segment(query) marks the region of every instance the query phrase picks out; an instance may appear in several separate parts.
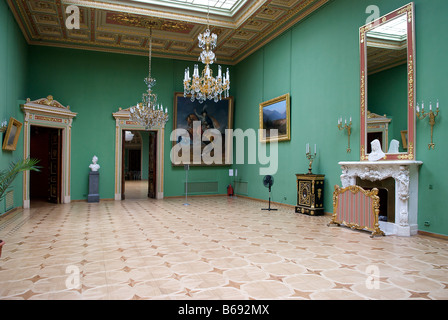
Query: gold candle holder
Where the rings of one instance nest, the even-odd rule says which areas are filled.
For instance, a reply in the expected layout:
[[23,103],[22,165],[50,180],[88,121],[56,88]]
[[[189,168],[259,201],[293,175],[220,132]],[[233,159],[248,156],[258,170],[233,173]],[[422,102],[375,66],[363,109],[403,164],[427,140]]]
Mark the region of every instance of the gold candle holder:
[[314,154],[311,153],[309,148],[309,144],[307,144],[306,147],[306,157],[309,161],[309,163],[308,174],[312,174],[312,164],[315,158],[316,158],[317,150],[316,144],[315,143],[314,150]]
[[352,119],[351,116],[348,125],[346,118],[343,126],[342,121],[342,117],[338,119],[338,129],[341,130],[347,130],[348,138],[348,142],[347,153],[349,153],[351,152],[350,143],[350,139],[352,123]]
[[421,112],[418,103],[416,109],[417,110],[416,114],[418,118],[418,119],[422,120],[428,116],[431,130],[431,141],[428,145],[428,147],[429,151],[432,147],[433,150],[435,148],[435,144],[433,142],[433,130],[435,123],[435,119],[438,115],[439,111],[439,101],[437,101],[436,109],[435,113],[432,109],[432,103],[430,103],[429,112],[425,113],[424,108],[424,102],[422,102],[422,107]]

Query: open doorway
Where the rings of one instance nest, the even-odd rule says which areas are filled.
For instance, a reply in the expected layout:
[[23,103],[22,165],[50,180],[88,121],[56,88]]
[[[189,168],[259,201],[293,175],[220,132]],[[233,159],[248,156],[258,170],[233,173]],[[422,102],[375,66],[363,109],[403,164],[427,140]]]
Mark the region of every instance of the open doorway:
[[157,131],[129,130],[123,130],[122,133],[122,191],[122,200],[127,199],[135,199],[156,198],[156,190],[157,146]]
[[49,202],[58,204],[62,203],[62,185],[61,181],[62,163],[62,140],[61,133],[62,129],[56,128],[44,127],[32,125],[30,128],[30,157],[39,159],[40,171],[30,171],[30,200],[33,202]]

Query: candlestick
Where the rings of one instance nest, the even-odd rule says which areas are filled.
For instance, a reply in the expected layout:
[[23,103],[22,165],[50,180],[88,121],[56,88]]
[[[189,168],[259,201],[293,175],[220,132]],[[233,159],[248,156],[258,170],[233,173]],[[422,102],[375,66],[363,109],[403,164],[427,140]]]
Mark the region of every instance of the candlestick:
[[342,125],[342,120],[338,125],[339,130],[347,130],[348,138],[348,142],[347,153],[349,153],[351,152],[350,143],[350,139],[352,123],[352,119],[350,115],[350,121],[347,125],[347,122],[345,118],[345,123],[346,124]]
[[306,174],[312,174],[312,164],[315,158],[317,153],[316,152],[316,143],[315,146],[314,154],[311,154],[309,151],[309,143],[307,143],[306,157],[309,161],[308,173]]
[[422,120],[428,116],[429,120],[430,127],[431,133],[431,141],[428,145],[428,147],[429,151],[432,147],[433,150],[435,148],[435,144],[433,142],[433,130],[435,123],[435,119],[438,115],[439,111],[439,101],[437,100],[436,110],[435,113],[432,109],[432,103],[430,103],[430,109],[428,113],[424,113],[424,102],[422,102],[422,108],[421,112],[417,107],[416,114],[418,118],[418,119]]

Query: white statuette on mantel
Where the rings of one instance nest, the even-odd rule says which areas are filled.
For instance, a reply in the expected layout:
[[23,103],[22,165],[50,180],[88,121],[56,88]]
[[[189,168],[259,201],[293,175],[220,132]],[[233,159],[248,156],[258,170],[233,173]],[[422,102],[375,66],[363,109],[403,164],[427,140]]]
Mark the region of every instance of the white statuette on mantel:
[[377,139],[376,139],[371,142],[371,152],[368,156],[368,160],[371,161],[377,161],[383,158],[384,158],[385,154],[382,150],[380,141]]
[[395,139],[394,139],[392,140],[391,141],[390,146],[388,152],[388,153],[392,154],[399,153],[399,141]]

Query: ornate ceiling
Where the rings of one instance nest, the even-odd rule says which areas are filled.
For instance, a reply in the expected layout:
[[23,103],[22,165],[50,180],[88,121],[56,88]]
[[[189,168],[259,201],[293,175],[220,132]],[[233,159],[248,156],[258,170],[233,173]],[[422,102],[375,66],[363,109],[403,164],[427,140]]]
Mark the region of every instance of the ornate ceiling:
[[[208,18],[208,7],[204,6],[180,5],[180,1],[158,0],[137,1],[125,0],[118,1],[68,0],[6,0],[10,7],[28,43],[32,45],[41,45],[141,55],[148,55],[148,26],[152,26],[153,40],[152,56],[197,61],[200,51],[197,40],[198,34],[204,31],[209,20],[210,29],[218,35],[218,45],[215,51],[219,64],[236,64],[298,22],[304,19],[330,0],[260,0],[238,1],[239,5],[235,10],[210,9]],[[67,29],[65,22],[72,12],[65,13],[68,5],[76,5],[80,10],[80,29]]]

